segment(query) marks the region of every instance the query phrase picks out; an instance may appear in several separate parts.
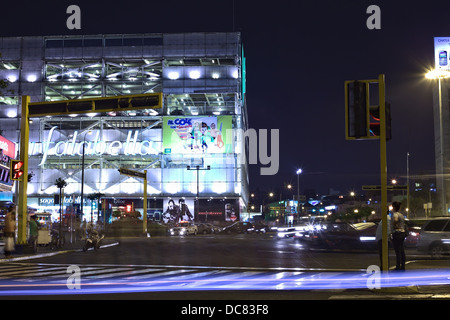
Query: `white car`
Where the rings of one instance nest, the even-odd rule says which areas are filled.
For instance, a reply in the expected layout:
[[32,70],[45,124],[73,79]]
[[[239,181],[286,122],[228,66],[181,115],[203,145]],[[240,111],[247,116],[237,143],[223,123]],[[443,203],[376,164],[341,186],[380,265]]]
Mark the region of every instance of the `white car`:
[[175,235],[189,235],[191,234],[196,235],[198,231],[198,227],[196,225],[192,224],[182,224],[181,226],[175,227],[170,228],[169,231],[170,235],[174,236]]

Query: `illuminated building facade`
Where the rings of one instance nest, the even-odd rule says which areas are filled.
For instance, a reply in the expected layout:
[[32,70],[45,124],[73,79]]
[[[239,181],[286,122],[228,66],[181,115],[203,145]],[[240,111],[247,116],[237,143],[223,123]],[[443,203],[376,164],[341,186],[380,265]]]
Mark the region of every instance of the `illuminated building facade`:
[[[75,211],[80,201],[82,174],[84,169],[84,195],[86,202],[90,194],[100,193],[104,195],[104,211],[112,211],[131,203],[135,210],[142,210],[143,180],[119,174],[119,168],[125,168],[148,173],[149,216],[160,220],[172,198],[177,204],[181,198],[194,209],[196,221],[227,221],[223,202],[233,205],[234,216],[232,220],[239,219],[239,213],[246,209],[248,201],[248,176],[247,163],[240,161],[243,150],[240,136],[235,133],[247,130],[247,114],[245,98],[245,61],[240,33],[191,33],[187,34],[156,34],[26,37],[0,38],[0,77],[8,81],[9,85],[0,98],[0,123],[3,137],[19,143],[21,95],[29,95],[32,102],[68,100],[154,93],[163,93],[163,109],[127,110],[121,112],[35,118],[30,126],[29,171],[33,176],[28,188],[28,205],[42,211],[57,210],[53,203],[53,195],[59,192],[54,182],[60,177],[67,182],[64,206]],[[88,217],[91,210],[90,202],[84,203],[84,214]]]

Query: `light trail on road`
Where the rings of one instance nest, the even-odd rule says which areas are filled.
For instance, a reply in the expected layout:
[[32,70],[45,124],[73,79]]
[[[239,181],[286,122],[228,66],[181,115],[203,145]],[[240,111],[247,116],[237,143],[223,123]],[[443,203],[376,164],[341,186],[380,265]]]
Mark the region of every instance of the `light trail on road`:
[[240,272],[222,272],[214,271],[189,274],[174,274],[167,276],[158,273],[148,276],[148,279],[136,280],[131,280],[124,277],[100,281],[93,279],[88,281],[81,279],[80,289],[68,289],[67,280],[58,280],[58,282],[40,281],[33,283],[28,283],[24,280],[12,279],[0,282],[0,296],[34,296],[57,295],[75,295],[127,293],[191,291],[268,290],[280,291],[285,290],[319,290],[348,289],[375,289],[398,287],[441,285],[450,285],[450,269],[432,270],[380,273],[346,272],[297,272],[293,271],[275,272],[254,271]]

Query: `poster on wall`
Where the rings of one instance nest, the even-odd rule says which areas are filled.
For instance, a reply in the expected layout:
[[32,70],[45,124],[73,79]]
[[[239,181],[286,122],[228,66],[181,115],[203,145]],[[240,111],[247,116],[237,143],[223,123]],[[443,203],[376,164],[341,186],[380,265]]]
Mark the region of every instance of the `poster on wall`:
[[435,69],[442,71],[450,71],[450,37],[435,37],[434,39],[435,55]]
[[163,205],[162,222],[166,224],[176,224],[185,221],[190,222],[194,222],[195,214],[195,201],[192,199],[176,198],[171,199],[165,199]]
[[198,222],[210,222],[214,221],[227,222],[233,223],[231,222],[239,221],[240,218],[239,201],[238,199],[200,199],[199,203]]
[[178,154],[233,153],[232,135],[226,133],[231,133],[232,127],[232,116],[208,116],[204,117],[196,116],[187,117],[179,116],[172,116],[168,117],[164,117],[163,130],[163,150],[165,154]]

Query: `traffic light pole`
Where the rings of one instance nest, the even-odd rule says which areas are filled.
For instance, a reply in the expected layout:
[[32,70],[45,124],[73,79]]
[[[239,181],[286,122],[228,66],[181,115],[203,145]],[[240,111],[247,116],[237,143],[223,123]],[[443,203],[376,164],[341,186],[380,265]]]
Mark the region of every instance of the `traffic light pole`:
[[147,230],[148,225],[147,220],[147,182],[147,170],[144,170],[145,177],[144,178],[144,196],[143,211],[144,209],[143,216],[143,232],[144,234],[148,234],[148,228]]
[[[388,213],[387,196],[387,161],[386,148],[387,140],[391,138],[390,129],[390,106],[386,104],[385,87],[385,75],[381,74],[377,80],[368,80],[346,81],[345,86],[346,124],[346,140],[380,140],[380,166],[381,170],[380,174],[381,184],[381,206],[382,228],[382,257],[381,266],[383,271],[388,271],[388,236],[387,217]],[[378,109],[379,113],[379,123],[377,121],[376,111],[373,115],[371,110],[378,107],[371,106],[370,101],[369,85],[373,83],[378,84],[379,92],[379,104]],[[376,130],[378,123],[379,125],[379,134]],[[371,118],[374,118],[375,122],[371,123]]]
[[22,178],[18,183],[19,188],[18,197],[18,236],[17,243],[20,245],[25,245],[27,242],[27,200],[28,166],[28,157],[29,135],[29,112],[28,105],[30,102],[30,96],[23,96],[22,99],[21,130],[20,137],[20,158],[23,163],[23,167],[24,175],[23,173]]
[[379,75],[378,85],[379,87],[380,120],[380,163],[381,169],[380,173],[381,181],[381,206],[382,228],[382,271],[388,271],[389,267],[388,260],[388,250],[387,217],[388,213],[387,198],[387,173],[386,130],[386,121],[385,76],[383,75]]

